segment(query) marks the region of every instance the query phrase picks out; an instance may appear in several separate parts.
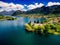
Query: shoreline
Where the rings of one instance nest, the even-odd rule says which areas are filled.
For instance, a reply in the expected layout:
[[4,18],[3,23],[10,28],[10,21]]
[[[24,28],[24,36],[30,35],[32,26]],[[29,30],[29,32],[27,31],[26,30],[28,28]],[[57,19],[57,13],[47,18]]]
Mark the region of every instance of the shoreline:
[[0,16],[0,20],[16,20],[18,18],[11,16]]

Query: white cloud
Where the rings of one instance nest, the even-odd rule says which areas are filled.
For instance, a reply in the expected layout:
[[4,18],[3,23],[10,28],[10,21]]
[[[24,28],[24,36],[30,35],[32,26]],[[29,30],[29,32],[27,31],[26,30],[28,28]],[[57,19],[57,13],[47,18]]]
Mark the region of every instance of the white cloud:
[[44,6],[44,4],[40,3],[41,4],[36,3],[35,4],[31,4],[27,6],[28,8],[28,10],[34,9],[40,7]]
[[60,2],[48,2],[47,6],[59,5],[60,5]]
[[4,7],[8,6],[8,3],[7,3],[0,1],[0,6]]
[[0,9],[0,12],[5,11],[2,9]]
[[[25,11],[30,10],[44,6],[44,4],[42,3],[38,3],[40,4],[36,3],[28,5],[24,4],[25,5],[20,4],[8,3],[0,1],[0,5],[1,9],[0,7],[0,12],[5,11],[9,11],[14,10],[14,11],[18,10]],[[51,6],[56,5],[60,5],[60,2],[47,2],[49,3],[45,6]]]
[[28,8],[29,10],[37,8],[36,7],[36,6],[32,4],[28,6]]
[[17,10],[23,10],[24,9],[24,5],[11,3],[8,3],[0,1],[0,7],[2,7],[0,10],[0,12],[4,10],[6,11]]
[[25,3],[24,6],[27,6]]

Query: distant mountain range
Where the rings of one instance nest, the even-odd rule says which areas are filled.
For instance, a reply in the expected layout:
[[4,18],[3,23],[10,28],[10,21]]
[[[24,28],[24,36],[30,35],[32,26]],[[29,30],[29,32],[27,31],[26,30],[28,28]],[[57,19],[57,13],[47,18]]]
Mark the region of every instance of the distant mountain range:
[[13,11],[5,12],[7,11],[0,12],[0,14],[7,15],[13,15],[14,16],[22,14],[45,14],[43,15],[52,14],[60,14],[60,5],[54,5],[52,6],[46,6],[48,7],[44,6],[40,7],[41,8],[37,8],[30,10],[24,11],[16,10],[18,11]]
[[19,10],[13,13],[13,15],[24,14],[45,14],[43,15],[52,14],[59,14],[60,12],[60,5],[54,5],[52,6],[46,6],[48,7],[45,6],[38,8],[26,11],[19,11]]
[[0,15],[11,15],[16,11],[2,11],[1,13],[0,11]]

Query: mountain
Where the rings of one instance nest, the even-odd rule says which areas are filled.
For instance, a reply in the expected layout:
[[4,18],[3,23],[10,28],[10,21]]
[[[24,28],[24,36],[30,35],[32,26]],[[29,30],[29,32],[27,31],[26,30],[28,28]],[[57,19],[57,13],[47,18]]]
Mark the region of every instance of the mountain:
[[45,14],[43,15],[52,14],[60,14],[60,5],[55,5],[51,6],[46,6],[48,7],[44,6],[30,10],[24,11],[16,10],[18,11],[12,11],[14,10],[10,11],[4,11],[0,12],[0,15],[10,15],[14,16],[22,14]]
[[50,6],[48,7],[50,12],[50,13],[55,14],[56,14],[60,13],[60,5],[53,5],[55,6]]
[[26,11],[21,11],[19,10],[13,13],[13,15],[17,15],[24,14],[45,14],[43,15],[52,14],[60,14],[60,5],[52,5],[54,6],[49,6],[45,7],[47,6],[42,6],[42,7],[30,10],[29,10],[25,12]]
[[26,14],[36,14],[40,13],[40,15],[42,11],[45,7],[44,5],[43,7],[30,10],[26,11],[22,11],[18,10],[17,11],[13,13],[13,17],[15,15]]
[[27,11],[27,14],[35,14],[33,13],[37,14],[35,13],[46,14],[56,14],[60,13],[60,5],[56,5],[52,6],[47,6],[49,7],[42,6],[44,7],[34,9]]
[[23,14],[23,11],[18,10],[16,11],[12,14],[12,16],[16,15]]
[[0,15],[11,15],[16,11],[7,11],[9,12],[5,11],[1,11],[3,12],[0,12]]

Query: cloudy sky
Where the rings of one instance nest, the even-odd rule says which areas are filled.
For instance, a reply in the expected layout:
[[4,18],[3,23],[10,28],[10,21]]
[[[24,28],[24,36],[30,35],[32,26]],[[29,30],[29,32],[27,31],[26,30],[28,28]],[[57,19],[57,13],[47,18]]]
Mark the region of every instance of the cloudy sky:
[[19,10],[24,11],[34,9],[38,7],[41,7],[45,5],[46,6],[47,6],[60,5],[60,0],[0,0],[0,12],[3,11],[8,11],[15,10],[13,11]]

